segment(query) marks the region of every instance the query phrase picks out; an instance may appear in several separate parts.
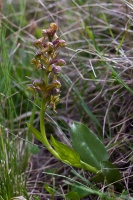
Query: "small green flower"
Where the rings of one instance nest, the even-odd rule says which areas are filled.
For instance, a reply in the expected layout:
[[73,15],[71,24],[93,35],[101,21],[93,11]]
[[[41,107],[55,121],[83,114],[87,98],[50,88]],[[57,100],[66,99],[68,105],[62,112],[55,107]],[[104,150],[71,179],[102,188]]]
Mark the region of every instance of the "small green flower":
[[34,42],[34,46],[38,49],[34,57],[31,61],[31,64],[36,66],[37,71],[39,69],[41,73],[41,78],[39,79],[35,79],[31,85],[29,85],[30,89],[36,94],[37,91],[41,96],[42,100],[45,99],[47,105],[52,105],[54,112],[56,108],[56,104],[59,102],[60,98],[60,90],[61,84],[57,77],[60,73],[61,71],[61,67],[65,65],[65,61],[61,58],[57,58],[57,51],[60,47],[64,48],[66,46],[66,42],[58,37],[56,31],[57,33],[58,28],[57,24],[53,23],[51,23],[49,28],[47,29],[42,30],[42,37],[38,39],[38,40]]

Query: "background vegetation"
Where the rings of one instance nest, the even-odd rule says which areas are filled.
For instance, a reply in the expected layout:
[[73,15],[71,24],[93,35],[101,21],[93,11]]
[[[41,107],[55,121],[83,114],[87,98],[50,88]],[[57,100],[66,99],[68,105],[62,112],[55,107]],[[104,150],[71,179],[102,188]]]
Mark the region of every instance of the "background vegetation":
[[[133,195],[133,136],[132,131],[133,95],[132,66],[133,44],[132,40],[133,36],[133,22],[132,17],[133,5],[131,0],[102,1],[96,0],[91,1],[83,0],[73,0],[69,1],[63,0],[54,1],[50,0],[24,0],[18,1],[12,0],[3,1],[5,2],[0,1],[0,66],[1,70],[0,75],[0,180],[0,200],[8,200],[14,197],[21,196],[20,199],[79,199],[75,195],[79,192],[80,199],[132,199]],[[61,101],[58,105],[56,114],[50,109],[48,110],[46,121],[47,134],[54,133],[61,141],[66,142],[66,139],[61,130],[63,130],[67,138],[71,139],[69,132],[69,125],[74,121],[79,121],[84,123],[96,133],[106,146],[111,160],[120,170],[122,177],[121,183],[125,186],[122,194],[111,186],[107,188],[101,184],[95,184],[89,181],[92,174],[80,170],[76,170],[59,162],[49,154],[42,144],[35,140],[29,130],[27,129],[26,122],[32,123],[39,129],[39,114],[40,106],[38,98],[34,99],[33,95],[27,89],[27,84],[31,83],[31,79],[40,75],[30,63],[35,53],[34,41],[41,36],[41,30],[48,27],[51,22],[56,22],[59,26],[59,35],[67,42],[67,46],[63,52],[60,52],[61,57],[67,62],[66,66],[62,68],[62,74],[60,78],[62,85]],[[90,187],[94,191],[98,191],[99,196],[95,193],[91,194]],[[81,188],[74,187],[75,183],[79,184]]]

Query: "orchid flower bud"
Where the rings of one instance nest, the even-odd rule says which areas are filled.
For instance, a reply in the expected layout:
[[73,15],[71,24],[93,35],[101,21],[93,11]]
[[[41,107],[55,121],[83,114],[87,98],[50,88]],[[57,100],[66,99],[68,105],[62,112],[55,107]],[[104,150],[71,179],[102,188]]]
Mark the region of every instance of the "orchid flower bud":
[[57,46],[64,47],[66,46],[66,44],[65,40],[58,40],[58,39],[54,41],[53,40],[53,44],[56,48]]
[[63,66],[67,64],[66,63],[63,59],[56,59],[58,58],[52,60],[51,59],[50,64],[55,64],[59,66]]
[[59,95],[60,93],[60,89],[58,88],[53,88],[50,92],[49,94],[53,96]]
[[36,86],[44,85],[44,81],[41,79],[36,79],[33,81],[33,85]]
[[47,43],[48,47],[48,51],[52,52],[54,50],[54,46],[52,42],[49,42]]
[[66,65],[66,62],[62,59],[58,59],[56,63],[57,65],[62,66]]
[[51,23],[49,28],[45,30],[42,31],[42,33],[45,39],[47,35],[48,39],[49,37],[49,41],[52,41],[52,37],[53,38],[55,34],[58,29],[58,27],[55,23]]
[[36,65],[37,70],[38,69],[43,67],[43,66],[40,62],[40,61],[34,58],[31,60],[31,64]]
[[37,47],[41,48],[42,47],[42,43],[44,39],[44,37],[41,37],[41,38],[34,42],[35,47],[36,47],[39,48]]
[[58,30],[58,27],[56,23],[51,23],[50,25],[50,29],[51,28],[56,31]]
[[56,66],[54,63],[52,66],[52,72],[56,74],[59,74],[61,70],[61,67],[60,66]]
[[61,86],[61,85],[60,81],[56,80],[53,80],[52,84],[55,85],[56,88],[60,88]]
[[43,53],[39,50],[38,50],[35,55],[36,58],[40,58],[42,54]]

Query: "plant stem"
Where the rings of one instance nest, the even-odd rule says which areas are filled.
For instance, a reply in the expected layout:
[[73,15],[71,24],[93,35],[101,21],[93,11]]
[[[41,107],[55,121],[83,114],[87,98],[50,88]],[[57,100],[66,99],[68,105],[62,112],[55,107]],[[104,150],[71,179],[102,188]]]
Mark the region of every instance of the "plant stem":
[[96,174],[98,171],[95,167],[93,167],[90,165],[89,165],[86,163],[82,161],[81,162],[82,166],[84,169]]
[[52,154],[53,156],[60,160],[61,160],[57,152],[53,149],[48,140],[46,136],[45,127],[45,122],[44,117],[45,119],[45,114],[47,103],[47,99],[45,98],[46,99],[43,98],[41,107],[40,116],[40,131],[43,139],[43,143],[46,147]]

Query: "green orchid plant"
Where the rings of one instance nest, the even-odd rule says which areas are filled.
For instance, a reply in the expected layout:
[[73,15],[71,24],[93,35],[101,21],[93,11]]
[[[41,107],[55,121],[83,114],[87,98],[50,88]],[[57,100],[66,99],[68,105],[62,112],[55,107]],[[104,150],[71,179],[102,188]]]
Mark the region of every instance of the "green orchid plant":
[[40,121],[40,132],[30,124],[27,124],[31,131],[35,136],[47,149],[51,154],[59,160],[73,167],[74,167],[86,170],[95,174],[95,175],[91,180],[97,182],[106,180],[108,184],[111,183],[117,183],[121,178],[119,171],[113,164],[109,162],[109,157],[107,151],[105,147],[98,137],[87,127],[83,124],[78,122],[74,122],[70,127],[70,131],[72,139],[72,148],[63,143],[56,140],[52,134],[49,141],[45,129],[45,113],[47,108],[51,105],[56,113],[56,105],[60,100],[60,92],[61,84],[59,80],[58,80],[62,67],[66,64],[64,60],[58,56],[58,48],[65,48],[66,42],[58,37],[57,33],[58,27],[56,23],[51,23],[49,28],[45,30],[42,30],[42,37],[33,43],[37,49],[37,51],[34,57],[31,61],[31,64],[35,65],[37,70],[40,70],[41,76],[43,73],[43,78],[34,80],[32,84],[31,83],[30,88],[35,94],[38,92],[40,96],[41,100]]

